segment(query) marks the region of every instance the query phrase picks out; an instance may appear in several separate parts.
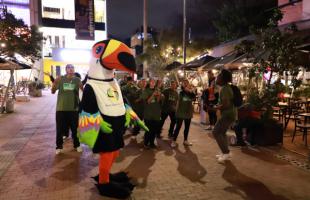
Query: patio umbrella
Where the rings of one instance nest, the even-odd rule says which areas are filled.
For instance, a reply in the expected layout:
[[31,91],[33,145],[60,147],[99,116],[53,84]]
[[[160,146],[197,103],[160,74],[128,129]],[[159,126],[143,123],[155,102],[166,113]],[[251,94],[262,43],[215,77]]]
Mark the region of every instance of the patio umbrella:
[[214,60],[210,60],[212,61],[206,63],[200,67],[201,70],[218,69],[222,69],[226,63],[228,63],[236,59],[237,53],[238,52],[234,50],[226,54],[221,57],[215,58]]
[[[8,83],[7,86],[3,100],[0,108],[2,113],[4,112],[4,105],[8,97],[9,89],[10,85],[12,85],[14,79],[13,78],[14,74],[14,70],[31,69],[31,67],[30,63],[28,63],[24,62],[17,58],[21,55],[19,55],[16,57],[10,57],[3,55],[1,56],[0,57],[0,70],[10,70],[10,78]],[[13,89],[13,96],[15,96],[14,91]]]
[[180,66],[181,69],[188,70],[194,70],[211,61],[216,59],[216,58],[207,54],[202,54],[192,61],[189,62]]
[[183,65],[179,62],[175,61],[165,67],[165,70],[172,70],[177,68],[181,65]]

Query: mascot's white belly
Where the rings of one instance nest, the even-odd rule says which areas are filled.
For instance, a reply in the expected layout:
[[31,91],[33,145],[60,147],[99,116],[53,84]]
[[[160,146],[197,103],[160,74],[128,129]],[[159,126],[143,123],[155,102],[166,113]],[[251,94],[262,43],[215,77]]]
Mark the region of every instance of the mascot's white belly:
[[119,85],[115,79],[112,81],[107,82],[103,81],[99,81],[90,79],[87,82],[93,89],[96,96],[98,107],[100,111],[103,115],[110,116],[119,116],[124,115],[126,110],[125,109],[124,103]]

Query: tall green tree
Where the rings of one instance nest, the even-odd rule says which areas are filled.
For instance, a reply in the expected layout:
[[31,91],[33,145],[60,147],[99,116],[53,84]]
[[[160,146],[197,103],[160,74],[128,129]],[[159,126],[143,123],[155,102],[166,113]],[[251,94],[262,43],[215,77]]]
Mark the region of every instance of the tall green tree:
[[218,11],[218,17],[213,23],[217,30],[218,39],[222,42],[233,40],[244,36],[249,34],[251,29],[261,28],[262,27],[266,27],[268,20],[272,14],[269,10],[276,5],[276,1],[264,1],[242,0],[230,0],[228,1],[224,1],[222,7]]
[[5,8],[0,8],[0,42],[1,44],[0,55],[14,56],[14,53],[18,53],[27,58],[36,59],[40,58],[41,47],[41,43],[43,39],[42,34],[39,32],[37,27],[35,26],[28,27],[22,19],[18,19]]
[[[175,61],[183,63],[182,35],[182,33],[173,29],[164,30],[157,34],[156,38],[149,39],[146,45],[145,52],[137,57],[138,64],[140,64],[144,61],[147,61],[149,70],[153,75],[161,77],[165,75],[166,71],[165,72],[165,67]],[[207,51],[207,49],[212,47],[212,43],[208,40],[202,39],[198,41],[194,41],[191,43],[187,42],[187,54],[186,56],[188,59]]]
[[[253,100],[258,103],[267,110],[266,116],[271,116],[272,110],[272,106],[275,106],[279,100],[277,95],[285,90],[285,86],[279,82],[284,73],[291,75],[291,86],[296,89],[302,82],[296,78],[302,66],[299,58],[301,53],[298,48],[302,41],[298,37],[296,26],[293,25],[282,31],[278,28],[278,21],[282,19],[283,15],[280,10],[276,9],[270,19],[266,28],[260,28],[255,31],[256,38],[255,43],[246,42],[240,45],[238,49],[243,49],[244,52],[254,57],[254,65],[249,71],[249,84],[253,78],[254,79],[267,73],[269,73],[269,76],[265,77],[266,84],[262,87],[260,93],[257,88],[252,88],[249,98],[250,102]],[[279,80],[272,82],[272,81],[275,76],[277,76]],[[264,54],[264,56],[260,55]]]

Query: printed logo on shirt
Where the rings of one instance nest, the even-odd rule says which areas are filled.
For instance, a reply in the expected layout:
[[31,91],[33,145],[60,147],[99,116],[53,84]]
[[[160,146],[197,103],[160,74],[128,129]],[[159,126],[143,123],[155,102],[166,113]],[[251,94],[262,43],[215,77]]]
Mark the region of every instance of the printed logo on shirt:
[[111,87],[107,90],[107,95],[111,101],[115,102],[119,100],[119,94],[117,90]]
[[175,101],[175,96],[173,95],[169,95],[169,96],[168,100],[171,101]]
[[66,91],[71,91],[75,89],[75,84],[69,83],[64,83],[63,86],[63,90]]
[[187,97],[188,96],[183,96],[182,100],[185,101],[192,101],[191,98]]

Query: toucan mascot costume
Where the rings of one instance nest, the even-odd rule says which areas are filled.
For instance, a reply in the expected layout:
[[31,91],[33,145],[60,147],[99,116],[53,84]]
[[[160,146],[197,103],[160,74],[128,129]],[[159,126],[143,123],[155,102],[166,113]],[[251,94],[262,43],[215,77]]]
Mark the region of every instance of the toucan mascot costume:
[[110,39],[98,42],[92,47],[92,58],[90,62],[90,68],[88,74],[88,79],[83,91],[83,95],[80,108],[78,136],[81,142],[89,146],[94,153],[100,153],[99,168],[99,176],[92,177],[97,181],[96,185],[101,195],[117,198],[125,198],[129,197],[134,187],[129,178],[125,172],[121,172],[114,174],[110,174],[110,170],[114,161],[119,154],[119,149],[124,146],[123,135],[128,125],[133,122],[139,125],[146,130],[148,129],[128,105],[124,102],[118,82],[114,78],[114,74],[115,70],[134,72],[136,67],[134,58],[129,48],[124,44],[116,40]]

